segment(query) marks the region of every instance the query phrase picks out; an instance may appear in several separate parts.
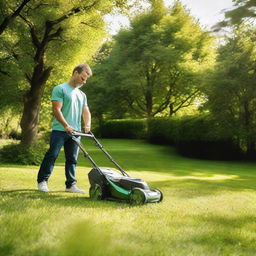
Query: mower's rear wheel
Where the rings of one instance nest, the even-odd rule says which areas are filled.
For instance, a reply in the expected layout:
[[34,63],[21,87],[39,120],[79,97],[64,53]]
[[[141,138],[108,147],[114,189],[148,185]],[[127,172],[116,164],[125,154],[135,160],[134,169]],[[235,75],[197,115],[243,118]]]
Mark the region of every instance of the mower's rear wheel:
[[130,203],[133,205],[140,205],[146,203],[146,196],[143,190],[139,188],[133,188],[130,195]]
[[96,185],[90,187],[89,191],[89,195],[92,200],[102,200],[103,198],[103,191],[102,187],[98,184],[94,184]]

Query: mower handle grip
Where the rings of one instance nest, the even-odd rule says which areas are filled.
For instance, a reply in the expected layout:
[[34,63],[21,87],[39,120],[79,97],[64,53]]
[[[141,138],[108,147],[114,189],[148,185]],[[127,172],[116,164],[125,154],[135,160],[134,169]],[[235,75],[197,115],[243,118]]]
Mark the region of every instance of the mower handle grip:
[[94,136],[92,132],[86,133],[84,133],[80,131],[73,130],[71,133],[72,136],[76,136],[74,135],[85,137],[89,137],[94,138]]

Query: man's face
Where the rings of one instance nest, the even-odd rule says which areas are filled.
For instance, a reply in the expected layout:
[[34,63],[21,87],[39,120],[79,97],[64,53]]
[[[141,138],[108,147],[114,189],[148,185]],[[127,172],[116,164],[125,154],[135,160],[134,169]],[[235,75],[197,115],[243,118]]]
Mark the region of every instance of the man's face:
[[74,82],[76,86],[77,87],[79,88],[85,84],[87,79],[88,79],[89,75],[86,71],[82,71],[80,74],[76,71],[74,74]]

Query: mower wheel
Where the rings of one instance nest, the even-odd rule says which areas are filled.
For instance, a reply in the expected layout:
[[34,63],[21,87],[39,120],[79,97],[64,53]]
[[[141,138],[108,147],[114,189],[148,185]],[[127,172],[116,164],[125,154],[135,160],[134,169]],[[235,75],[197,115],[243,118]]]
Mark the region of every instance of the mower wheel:
[[163,193],[158,189],[153,189],[152,191],[158,192],[160,194],[160,198],[158,202],[157,200],[158,203],[162,201],[163,199]]
[[145,203],[146,201],[146,196],[143,190],[144,189],[138,188],[133,188],[130,195],[130,203],[133,205],[141,205]]
[[103,191],[102,187],[98,184],[94,184],[96,185],[90,187],[89,191],[89,195],[91,199],[96,200],[102,200],[103,198]]

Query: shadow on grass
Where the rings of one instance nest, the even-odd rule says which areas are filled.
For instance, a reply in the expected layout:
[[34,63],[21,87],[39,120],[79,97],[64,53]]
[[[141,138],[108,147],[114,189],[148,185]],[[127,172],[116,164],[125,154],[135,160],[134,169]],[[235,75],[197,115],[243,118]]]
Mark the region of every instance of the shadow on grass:
[[[179,155],[173,147],[147,144],[136,144],[136,150],[130,150],[124,147],[121,151],[109,150],[109,152],[112,156],[123,169],[128,172],[131,171],[145,171],[163,173],[171,173],[172,175],[179,176],[190,175],[198,171],[201,175],[228,174],[241,175],[241,179],[245,175],[249,175],[256,176],[256,163],[252,162],[234,161],[219,161],[190,158]],[[93,150],[91,155],[95,161],[100,166],[116,167],[99,151],[95,151]],[[81,155],[79,157],[78,166],[88,168],[92,167],[89,161]],[[60,156],[58,163],[62,165],[64,161],[63,156]]]
[[[256,189],[254,177],[243,175],[240,176],[232,175],[221,176],[217,178],[208,174],[203,174],[198,176],[182,177],[174,172],[172,178],[160,181],[155,181],[149,182],[150,188],[158,188],[163,191],[165,200],[166,199],[174,197],[187,199],[212,195],[212,196],[227,192],[232,192],[255,191]],[[123,202],[103,201],[93,201],[86,195],[67,193],[60,191],[55,191],[47,193],[39,192],[38,190],[30,189],[18,189],[16,190],[12,190],[0,191],[0,196],[2,199],[2,203],[0,203],[0,207],[1,211],[10,212],[20,210],[25,210],[30,207],[30,202],[37,201],[37,207],[45,207],[45,203],[53,205],[81,208],[121,208],[128,208],[133,206]]]
[[[193,198],[212,195],[215,195],[227,192],[229,193],[232,192],[255,191],[256,189],[255,183],[256,184],[255,180],[248,179],[232,178],[234,179],[222,180],[202,180],[190,179],[170,180],[151,182],[149,183],[152,188],[161,188],[164,192],[167,188],[170,192],[168,193],[173,193],[175,197],[185,198],[190,199],[188,198]],[[170,198],[172,195],[170,194]]]
[[46,193],[41,192],[37,190],[29,189],[17,189],[19,190],[14,190],[0,191],[0,196],[2,199],[2,203],[0,203],[0,211],[9,212],[26,210],[27,208],[31,208],[30,202],[37,200],[37,207],[45,207],[45,203],[59,206],[63,207],[68,206],[66,207],[89,208],[128,208],[132,206],[125,202],[101,200],[101,201],[92,200],[87,196],[83,196],[81,195],[77,196],[70,193],[66,193],[62,191],[57,191]]

